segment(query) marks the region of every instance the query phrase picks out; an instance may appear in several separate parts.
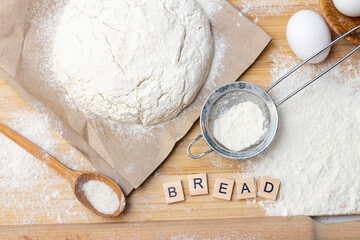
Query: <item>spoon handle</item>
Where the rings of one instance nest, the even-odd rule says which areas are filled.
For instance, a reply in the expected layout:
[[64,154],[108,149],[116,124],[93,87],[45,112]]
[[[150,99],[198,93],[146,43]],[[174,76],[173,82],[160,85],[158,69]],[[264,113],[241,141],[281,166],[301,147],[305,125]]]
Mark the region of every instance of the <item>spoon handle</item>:
[[57,160],[52,156],[33,143],[16,132],[0,122],[0,132],[31,154],[38,159],[42,161],[50,167],[52,168],[60,174],[70,182],[73,187],[75,182],[79,175],[76,171],[71,170]]

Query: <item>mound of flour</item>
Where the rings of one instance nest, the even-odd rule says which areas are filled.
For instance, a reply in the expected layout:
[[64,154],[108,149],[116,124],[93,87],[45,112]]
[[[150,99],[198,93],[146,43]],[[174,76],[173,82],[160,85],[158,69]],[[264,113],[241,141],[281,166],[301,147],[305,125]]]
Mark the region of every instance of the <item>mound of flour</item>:
[[[265,153],[247,161],[246,170],[250,176],[270,176],[281,180],[279,199],[275,202],[259,202],[264,206],[267,215],[285,216],[292,215],[321,215],[358,213],[360,209],[360,184],[359,177],[360,167],[359,163],[360,159],[360,112],[359,108],[360,100],[360,73],[358,69],[359,62],[355,56],[352,61],[347,60],[279,107],[279,129],[274,141]],[[277,102],[285,96],[328,67],[333,62],[327,61],[318,65],[306,65],[276,87],[271,93]],[[272,72],[274,80],[279,78],[292,68],[298,63],[295,58],[282,54],[275,54]]]
[[125,123],[149,125],[161,123],[172,119],[193,100],[206,79],[210,68],[213,52],[213,42],[208,20],[204,12],[195,0],[154,0],[150,2],[141,0],[120,1],[110,0],[99,1],[95,0],[71,0],[65,9],[58,27],[53,49],[53,60],[59,80],[64,87],[69,97],[79,106],[103,118]]
[[213,133],[215,138],[222,144],[227,148],[234,151],[241,151],[253,145],[261,140],[267,129],[263,126],[265,126],[266,119],[261,109],[254,103],[250,101],[242,102],[232,107],[218,118],[214,122],[214,126]]

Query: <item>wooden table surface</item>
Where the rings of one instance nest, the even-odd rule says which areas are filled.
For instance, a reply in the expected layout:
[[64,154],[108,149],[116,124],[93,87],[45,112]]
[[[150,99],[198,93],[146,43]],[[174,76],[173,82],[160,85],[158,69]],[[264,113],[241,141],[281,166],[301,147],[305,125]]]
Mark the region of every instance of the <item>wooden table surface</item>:
[[[10,207],[0,206],[3,210],[0,222],[1,225],[16,225],[24,223],[24,218],[31,215],[30,223],[39,224],[54,224],[59,223],[59,215],[62,223],[91,223],[114,222],[135,222],[181,220],[212,219],[218,219],[219,222],[209,222],[209,228],[221,224],[230,224],[234,221],[220,219],[244,217],[261,217],[265,214],[263,208],[256,203],[249,204],[245,201],[238,201],[235,196],[231,202],[215,199],[211,195],[215,178],[220,176],[234,179],[242,175],[241,170],[237,167],[239,162],[223,158],[213,154],[196,161],[186,156],[186,147],[200,132],[198,120],[185,138],[178,143],[170,155],[159,168],[140,188],[136,190],[128,197],[125,211],[120,217],[109,219],[104,219],[93,214],[76,201],[66,180],[54,180],[52,176],[48,176],[43,179],[43,183],[49,186],[49,194],[55,190],[59,190],[63,194],[51,203],[48,209],[35,206],[42,203],[34,197],[39,191],[48,191],[36,186],[27,193],[27,197],[29,204],[18,209],[14,205]],[[245,14],[252,20],[258,20],[258,24],[274,39],[252,67],[239,79],[256,83],[263,86],[271,80],[270,70],[272,65],[271,55],[278,52],[293,55],[287,44],[285,31],[288,20],[296,12],[302,9],[311,9],[319,11],[317,0],[288,0],[285,6],[278,6],[287,1],[265,0],[268,11],[263,8],[251,9]],[[10,112],[20,110],[33,111],[5,82],[0,80],[0,95],[7,100],[0,102],[0,120],[7,122]],[[208,173],[210,195],[206,195],[193,197],[189,196],[187,175],[194,173]],[[166,205],[162,186],[164,182],[181,179],[183,183],[186,201],[179,203]],[[329,58],[334,60],[338,58],[354,46],[350,43],[342,42],[333,48]],[[284,223],[292,221],[296,227],[296,221],[313,221],[307,217],[300,218],[274,218],[274,222]],[[73,151],[72,147],[58,135],[54,132],[59,141],[58,150],[65,152]],[[249,0],[230,0],[233,4],[241,9],[244,4],[253,2]],[[206,143],[202,142],[193,149],[202,152],[207,149]],[[16,193],[11,196],[13,202],[22,199],[25,194]],[[79,153],[75,153],[73,161],[76,164],[84,161]],[[0,232],[13,233],[18,228],[0,228]],[[258,224],[271,223],[270,219],[258,218]],[[81,170],[88,170],[92,168],[89,163],[82,163]],[[7,189],[0,189],[0,194],[5,194]],[[33,229],[23,228],[30,233],[34,233]],[[131,229],[136,229],[136,225],[127,225]],[[38,225],[36,229],[44,229],[47,227]],[[249,219],[251,224],[255,224],[257,220]],[[313,225],[309,224],[308,230],[314,229]],[[71,226],[67,226],[69,232],[73,231]],[[53,225],[48,225],[52,229],[58,229]],[[48,214],[50,211],[58,211],[55,213]],[[71,204],[71,209],[65,208]],[[309,236],[314,236],[312,231]],[[270,9],[278,9],[276,12]],[[159,223],[159,229],[163,226]],[[91,225],[95,229],[97,225]],[[150,229],[153,225],[147,225]],[[12,104],[10,109],[8,103]],[[20,214],[24,214],[23,219]],[[272,228],[267,228],[269,232]],[[245,220],[236,220],[242,222]]]

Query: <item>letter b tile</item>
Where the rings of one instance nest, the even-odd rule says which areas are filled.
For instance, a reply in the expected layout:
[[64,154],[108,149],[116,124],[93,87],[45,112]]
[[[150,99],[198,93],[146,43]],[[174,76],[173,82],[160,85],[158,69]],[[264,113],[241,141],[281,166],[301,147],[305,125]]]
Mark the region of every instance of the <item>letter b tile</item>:
[[177,180],[179,181],[164,183],[163,186],[166,202],[167,203],[173,203],[183,201],[185,200],[183,191],[182,184],[181,180]]
[[268,178],[269,177],[262,177],[260,185],[258,192],[258,196],[275,201],[277,197],[280,185],[280,180]]
[[230,201],[231,199],[232,194],[233,190],[234,180],[227,179],[221,178],[217,178],[215,182],[213,194],[213,197],[223,199]]

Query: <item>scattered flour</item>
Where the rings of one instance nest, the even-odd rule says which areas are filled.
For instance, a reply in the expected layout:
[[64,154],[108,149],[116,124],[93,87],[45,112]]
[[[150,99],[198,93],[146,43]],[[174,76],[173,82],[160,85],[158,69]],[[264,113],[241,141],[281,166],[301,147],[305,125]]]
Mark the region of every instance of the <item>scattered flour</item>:
[[204,11],[205,11],[206,15],[210,18],[212,17],[220,11],[221,11],[222,7],[221,2],[223,0],[197,0],[197,1],[201,6]]
[[248,101],[246,102],[242,102],[234,106],[229,109],[218,118],[214,122],[213,133],[215,138],[222,144],[227,148],[234,151],[241,151],[247,148],[252,146],[260,141],[267,130],[267,127],[265,127],[266,119],[261,109],[253,102]]
[[240,7],[241,12],[246,15],[253,19],[254,23],[258,23],[262,19],[269,16],[279,15],[290,9],[302,9],[306,8],[309,4],[309,1],[282,0],[240,0],[238,3]]
[[120,206],[120,201],[117,194],[116,193],[112,188],[103,182],[98,181],[94,180],[90,180],[83,185],[82,188],[86,196],[89,201],[97,211],[98,211],[105,214],[111,214],[118,210]]
[[[42,223],[44,219],[48,219],[53,222],[59,223],[70,222],[73,216],[87,220],[88,216],[88,211],[78,201],[74,195],[68,182],[57,173],[42,162],[31,155],[16,144],[0,133],[0,217],[3,223],[27,224]],[[61,143],[60,139],[54,131],[50,129],[50,121],[47,115],[32,112],[27,110],[12,110],[19,107],[9,102],[4,102],[4,99],[0,95],[1,107],[6,107],[0,112],[5,112],[2,122],[42,148],[71,168],[76,169],[92,171],[94,169],[87,160],[83,158],[73,149],[57,149]],[[60,134],[62,129],[58,128],[56,129]],[[57,201],[61,197],[61,204]],[[13,218],[9,219],[10,214]]]
[[[227,232],[216,233],[210,232],[212,233],[199,231],[199,233],[197,234],[192,234],[186,233],[183,231],[185,233],[172,234],[164,233],[160,233],[156,235],[156,238],[160,240],[261,240],[268,239],[268,236],[267,236],[260,232],[255,231],[251,233],[246,233],[231,229]],[[276,237],[272,238],[276,240]],[[181,232],[182,231],[180,229],[179,232]],[[201,235],[200,237],[198,236]]]
[[[262,202],[268,215],[288,215],[346,214],[360,211],[360,196],[358,190],[360,186],[357,176],[360,171],[359,158],[360,154],[359,141],[360,113],[358,107],[360,103],[360,74],[358,61],[348,61],[329,73],[298,95],[284,104],[279,109],[280,123],[278,135],[268,151],[256,158],[247,161],[246,167],[249,174],[257,176],[270,176],[282,180],[279,199],[276,203]],[[70,188],[67,192],[59,192],[69,198],[59,204],[52,200],[57,197],[56,188],[59,184],[68,184],[61,177],[0,134],[0,192],[0,219],[10,214],[19,216],[14,219],[14,223],[41,223],[42,214],[58,223],[71,221],[71,216],[81,216],[86,220],[88,216],[87,211],[77,211],[82,208],[73,195]],[[47,119],[43,116],[34,116],[21,111],[10,115],[15,119],[5,122],[10,126],[51,153],[56,153],[56,141],[47,127]],[[33,19],[33,24],[41,26],[38,31],[39,41],[46,46],[51,46],[57,11],[64,1],[56,1],[57,6],[53,7],[53,1],[41,1],[49,4],[48,8],[34,8],[43,18]],[[261,18],[266,15],[278,15],[294,1],[276,0],[264,4],[264,0],[244,0],[240,2],[244,13]],[[281,92],[285,94],[312,76],[320,68],[326,68],[327,63],[315,66],[306,66],[292,77],[279,86],[272,93],[278,100]],[[221,64],[227,41],[221,36],[214,36],[215,52],[211,70],[205,87],[214,84],[208,81],[221,72]],[[293,58],[282,54],[274,55],[272,75],[275,80],[296,64]],[[38,50],[33,60],[42,64],[42,78],[54,80],[49,64],[51,57],[43,48]],[[68,165],[84,170],[90,167],[86,160],[78,162],[72,153],[68,153],[59,158]],[[219,158],[213,160],[215,168],[229,168],[230,161]],[[22,191],[24,199],[13,202],[13,195]],[[48,179],[49,185],[44,187],[39,178]],[[38,211],[37,215],[30,213],[29,209]],[[0,97],[1,105],[8,104]],[[50,195],[48,203],[44,200]],[[28,201],[29,197],[36,201]],[[211,13],[215,11],[204,11]],[[24,169],[19,169],[16,165]]]
[[[270,176],[281,180],[281,186],[279,198],[276,202],[261,202],[268,215],[284,216],[293,215],[351,214],[360,211],[360,183],[358,176],[360,169],[360,146],[360,108],[360,74],[358,67],[360,62],[355,57],[339,66],[279,107],[279,129],[274,141],[268,150],[262,155],[247,161],[246,171],[256,176]],[[280,100],[284,96],[310,79],[316,74],[328,67],[331,63],[327,62],[319,65],[306,65],[270,92],[276,100]],[[297,64],[295,58],[282,54],[274,54],[272,74],[273,78],[277,79]]]
[[[266,15],[268,16],[279,15],[285,11],[287,9],[292,6],[300,4],[298,1],[290,0],[240,0],[241,12],[245,14],[249,14],[253,16],[257,16]],[[301,3],[301,4],[304,8],[304,3]]]

